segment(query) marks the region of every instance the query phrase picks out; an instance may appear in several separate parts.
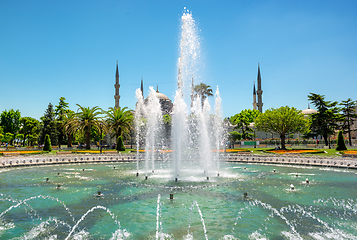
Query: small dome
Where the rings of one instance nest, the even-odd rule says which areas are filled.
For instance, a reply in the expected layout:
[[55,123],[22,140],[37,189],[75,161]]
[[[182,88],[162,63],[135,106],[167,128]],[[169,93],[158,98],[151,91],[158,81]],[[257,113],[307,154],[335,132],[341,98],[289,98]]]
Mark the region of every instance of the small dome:
[[165,94],[158,92],[156,92],[156,97],[161,100],[169,100],[169,99]]
[[312,113],[317,113],[317,111],[313,109],[307,108],[309,109],[302,110],[302,113],[305,115],[314,114]]

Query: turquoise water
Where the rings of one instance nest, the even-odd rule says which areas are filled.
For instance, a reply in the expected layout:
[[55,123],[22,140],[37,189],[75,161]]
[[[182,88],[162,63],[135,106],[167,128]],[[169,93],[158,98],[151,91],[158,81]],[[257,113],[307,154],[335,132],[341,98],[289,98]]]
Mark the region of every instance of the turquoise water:
[[[197,171],[192,174],[187,172],[181,172],[181,180],[177,183],[171,180],[171,172],[165,163],[157,164],[157,170],[145,181],[143,172],[136,178],[136,163],[103,163],[99,164],[85,164],[55,165],[5,169],[0,169],[0,239],[166,239],[357,239],[357,193],[355,189],[357,182],[357,170],[346,169],[230,163],[221,164],[221,177],[212,177],[207,181],[203,172]],[[170,201],[170,193],[174,194],[174,199]],[[245,193],[249,194],[247,198],[243,197]],[[290,184],[295,185],[292,191]],[[140,168],[145,169],[142,162]],[[98,190],[102,195],[98,197]]]

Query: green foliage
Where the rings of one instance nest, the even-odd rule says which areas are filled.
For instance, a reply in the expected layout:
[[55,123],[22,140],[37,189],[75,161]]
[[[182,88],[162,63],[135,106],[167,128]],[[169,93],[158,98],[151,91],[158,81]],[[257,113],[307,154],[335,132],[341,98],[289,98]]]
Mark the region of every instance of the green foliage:
[[2,128],[4,133],[10,133],[14,135],[16,135],[20,128],[20,121],[21,115],[19,111],[19,110],[10,109],[9,111],[5,110],[1,113],[0,118],[0,125]]
[[1,141],[3,142],[10,143],[11,143],[14,137],[14,135],[12,133],[8,132],[3,135],[1,136],[3,136]]
[[69,103],[65,102],[66,99],[64,97],[60,97],[59,102],[59,104],[55,106],[56,126],[58,134],[58,144],[65,144],[66,142],[66,135],[65,131],[63,127],[66,114],[70,111],[68,108]]
[[236,131],[231,131],[233,132],[229,132],[229,138],[234,142],[238,140],[241,140],[242,138],[242,134],[240,134],[240,133]]
[[125,148],[122,136],[118,136],[117,140],[117,144],[116,149],[118,151],[125,151]]
[[172,117],[168,114],[166,114],[162,116],[163,122],[166,126],[167,125],[171,126],[172,121]]
[[340,150],[339,151],[343,150],[347,150],[347,148],[345,144],[343,135],[343,131],[339,131],[337,141],[336,150]]
[[242,137],[242,139],[249,139],[253,137],[253,130],[250,125],[251,123],[255,121],[256,117],[260,115],[261,113],[257,110],[246,109],[244,110],[243,110],[239,113],[233,116],[231,116],[229,120],[230,120],[231,124],[235,125],[237,130],[241,131]]
[[40,133],[39,140],[40,144],[44,143],[46,134],[48,134],[51,140],[51,144],[53,145],[57,145],[58,139],[58,133],[56,125],[55,117],[55,113],[53,107],[54,106],[50,103],[49,102],[48,107],[45,111],[44,116],[41,117],[42,127]]
[[356,118],[357,118],[357,114],[355,110],[356,108],[356,103],[354,100],[353,102],[351,98],[349,98],[345,101],[342,101],[342,103],[338,105],[342,106],[341,107],[343,117],[343,121],[342,128],[345,133],[348,133],[349,141],[349,145],[352,146],[351,132],[356,130],[357,129],[352,129],[353,124]]
[[47,134],[45,136],[43,151],[50,151],[48,152],[52,151],[51,142],[50,136]]
[[103,113],[102,109],[97,106],[91,108],[89,107],[84,107],[78,104],[77,105],[79,108],[77,113],[72,113],[68,115],[71,118],[66,119],[64,126],[66,130],[67,133],[72,134],[76,133],[78,131],[83,134],[84,134],[85,137],[86,149],[90,149],[90,147],[91,133],[93,129],[99,130],[102,129],[103,125],[102,117],[99,115],[103,114]]
[[313,136],[317,137],[319,135],[323,136],[326,146],[328,146],[328,137],[334,133],[336,128],[338,128],[338,122],[342,121],[342,117],[339,113],[340,109],[337,106],[337,101],[333,102],[329,101],[326,101],[324,95],[314,94],[316,93],[310,93],[308,96],[309,101],[312,102],[318,112],[311,115],[311,131],[309,136]]
[[122,136],[123,132],[129,134],[132,128],[133,118],[134,120],[133,112],[125,107],[124,108],[118,107],[120,108],[109,108],[109,109],[106,113],[106,125],[108,129],[112,136],[119,137],[117,136]]
[[75,117],[75,112],[71,110],[67,110],[67,112],[64,117],[63,120],[63,124],[62,124],[64,132],[67,136],[67,147],[72,147],[72,143],[75,139],[75,135],[77,134],[77,130],[73,124]]
[[282,149],[285,149],[285,139],[286,135],[293,133],[302,132],[300,133],[305,133],[309,131],[309,120],[305,119],[301,112],[295,108],[286,106],[275,109],[272,108],[267,110],[256,118],[255,123],[256,128],[263,131],[280,135]]
[[19,141],[24,142],[24,134],[19,133],[19,135],[18,133],[15,137],[16,140],[21,140]]
[[21,125],[20,130],[19,132],[23,134],[24,136],[24,140],[23,144],[24,146],[26,139],[28,144],[29,145],[33,145],[35,140],[38,138],[40,132],[41,126],[39,121],[38,120],[31,117],[21,117],[20,120]]

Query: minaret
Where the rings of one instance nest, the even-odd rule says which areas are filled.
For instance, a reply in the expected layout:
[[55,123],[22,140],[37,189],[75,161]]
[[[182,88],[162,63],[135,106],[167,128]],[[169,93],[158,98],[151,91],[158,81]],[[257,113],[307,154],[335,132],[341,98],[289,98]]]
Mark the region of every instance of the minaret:
[[119,73],[118,66],[118,62],[117,60],[116,72],[116,76],[115,74],[116,81],[114,85],[115,89],[115,96],[114,94],[115,102],[115,108],[119,108],[119,98],[120,100],[119,90],[120,86],[119,81]]
[[261,113],[263,112],[262,108],[263,104],[262,99],[262,94],[263,92],[261,88],[261,81],[260,66],[258,62],[258,74],[257,78],[258,88],[257,93],[258,97],[258,101],[257,105],[258,109]]
[[141,90],[143,99],[144,99],[143,90],[144,92],[143,83],[143,77],[141,77]]
[[257,110],[256,94],[256,92],[255,83],[254,81],[253,92],[253,109],[256,110]]

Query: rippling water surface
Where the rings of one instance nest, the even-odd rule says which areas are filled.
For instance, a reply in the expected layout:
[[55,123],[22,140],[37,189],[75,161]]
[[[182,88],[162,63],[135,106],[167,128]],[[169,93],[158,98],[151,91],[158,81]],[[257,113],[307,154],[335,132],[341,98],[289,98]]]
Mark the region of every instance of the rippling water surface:
[[[175,183],[168,163],[158,163],[155,171],[145,181],[143,172],[136,178],[136,163],[103,163],[99,164],[79,164],[42,166],[7,169],[0,169],[0,239],[187,239],[357,239],[357,193],[355,189],[357,182],[357,171],[348,169],[226,163],[221,166],[220,177],[211,177],[207,182],[205,173],[200,170],[181,172],[180,181]],[[174,200],[169,200],[172,193]]]

